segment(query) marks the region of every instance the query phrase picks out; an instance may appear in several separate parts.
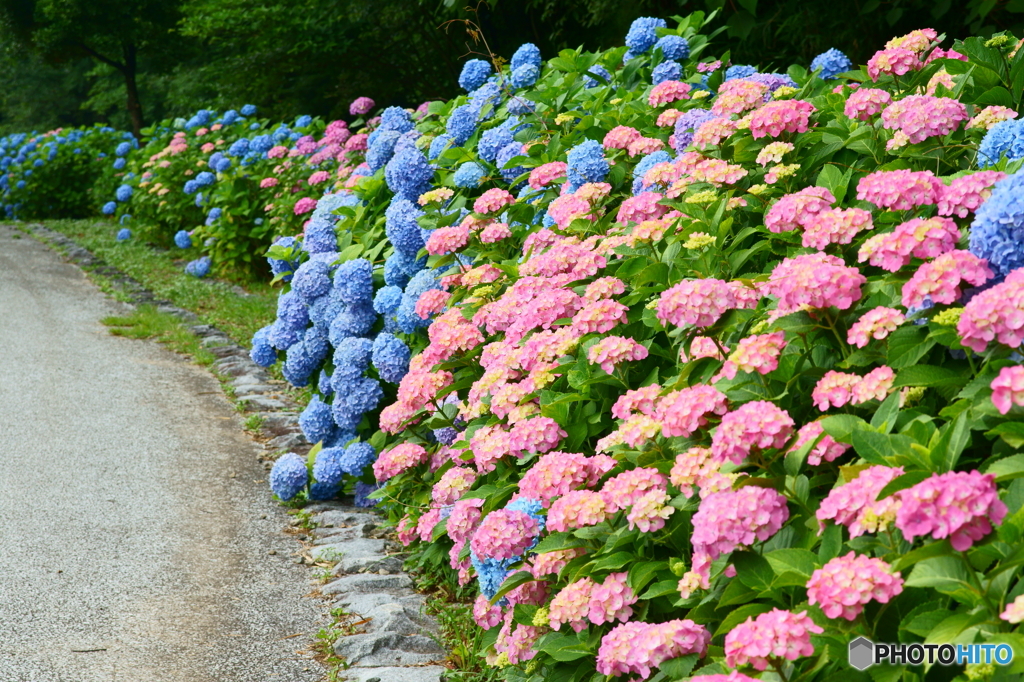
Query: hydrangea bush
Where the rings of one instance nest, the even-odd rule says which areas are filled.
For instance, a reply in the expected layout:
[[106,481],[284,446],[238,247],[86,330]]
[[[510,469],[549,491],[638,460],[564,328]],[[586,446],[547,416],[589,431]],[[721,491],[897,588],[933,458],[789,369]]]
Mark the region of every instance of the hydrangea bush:
[[[371,486],[420,562],[479,589],[473,616],[486,634],[481,654],[510,680],[861,679],[846,663],[847,643],[859,634],[878,642],[1006,642],[1019,647],[1024,481],[1024,374],[1018,349],[1024,337],[1022,148],[1014,142],[1024,63],[1015,38],[971,39],[947,48],[929,28],[893,39],[859,69],[836,49],[782,75],[704,57],[703,14],[695,13],[672,28],[658,18],[637,19],[623,47],[596,54],[567,50],[544,63],[534,46],[523,46],[500,72],[487,62],[469,61],[459,82],[469,94],[428,108],[424,118],[395,115],[367,145],[368,174],[346,188],[330,249],[307,255],[311,231],[270,251],[277,273],[294,273],[277,321],[254,339],[254,355],[318,386],[316,448],[304,480],[314,498],[324,452],[367,445],[373,466],[352,473],[362,500]],[[874,679],[921,680],[919,667],[895,666]],[[282,481],[296,463],[283,459]]]

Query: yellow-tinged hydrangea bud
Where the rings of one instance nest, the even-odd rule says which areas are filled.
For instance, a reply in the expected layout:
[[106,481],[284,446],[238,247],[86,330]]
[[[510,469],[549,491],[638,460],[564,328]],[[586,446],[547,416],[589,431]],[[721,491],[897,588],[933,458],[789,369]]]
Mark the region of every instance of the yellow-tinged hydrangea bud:
[[501,652],[496,658],[494,662],[494,667],[502,668],[507,667],[511,665],[507,653]]
[[645,309],[652,310],[657,308],[659,303],[659,298],[655,298],[645,304]]
[[685,560],[674,558],[669,560],[669,566],[672,573],[677,577],[682,578],[685,574],[687,570],[687,566]]
[[774,99],[782,99],[793,96],[798,92],[797,88],[790,86],[785,86],[785,85],[778,88],[774,91],[772,95]]
[[957,307],[944,310],[934,316],[931,321],[942,326],[957,326],[964,310],[962,307]]
[[999,47],[1008,43],[1010,40],[1009,36],[1003,35],[998,36],[994,36],[985,42],[985,47]]
[[619,104],[623,101],[622,98],[615,98],[611,100],[608,103],[614,106]]
[[532,624],[537,627],[544,627],[549,625],[549,619],[550,613],[548,607],[544,606],[536,611],[532,620]]
[[556,125],[561,125],[568,122],[573,121],[579,117],[574,113],[563,113],[556,116],[555,121]]
[[716,238],[702,232],[696,232],[691,234],[683,244],[684,248],[691,249],[697,249],[702,248],[714,243]]
[[714,201],[718,198],[718,194],[712,190],[703,190],[687,197],[684,202],[689,204],[710,203]]
[[540,662],[535,659],[528,661],[525,667],[526,674],[531,674],[535,672],[540,666]]
[[986,680],[990,679],[995,674],[996,669],[995,665],[990,663],[986,664],[977,663],[979,664],[968,664],[965,668],[964,672],[967,679],[971,681]]
[[750,333],[753,334],[759,334],[763,332],[768,329],[769,325],[769,321],[766,319],[760,321],[751,328]]
[[756,184],[747,189],[748,193],[755,196],[759,196],[770,190],[770,187],[766,184]]
[[711,92],[707,90],[696,90],[690,92],[690,98],[694,100],[698,100],[706,98],[711,96]]
[[901,390],[901,394],[900,407],[909,406],[915,404],[921,400],[926,390],[926,387],[907,387]]

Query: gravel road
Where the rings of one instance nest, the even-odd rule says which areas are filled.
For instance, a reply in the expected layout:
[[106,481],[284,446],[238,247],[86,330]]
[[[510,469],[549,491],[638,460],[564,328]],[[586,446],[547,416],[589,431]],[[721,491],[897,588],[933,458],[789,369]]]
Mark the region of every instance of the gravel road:
[[239,418],[213,377],[155,343],[112,337],[98,321],[106,315],[124,314],[127,308],[105,297],[73,266],[63,262],[58,254],[11,227],[0,227],[0,682],[291,682],[319,680],[324,670],[302,650],[320,624],[321,604],[303,596],[312,590],[305,569],[291,562],[299,543],[282,532],[289,518],[271,501],[254,445],[244,435]]

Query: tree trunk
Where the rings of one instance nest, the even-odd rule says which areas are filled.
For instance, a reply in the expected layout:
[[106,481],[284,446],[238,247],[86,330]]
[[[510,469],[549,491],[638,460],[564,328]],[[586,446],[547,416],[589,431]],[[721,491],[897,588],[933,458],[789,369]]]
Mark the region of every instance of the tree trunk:
[[136,81],[137,71],[136,49],[134,45],[127,45],[124,50],[125,58],[124,66],[122,70],[125,80],[127,95],[127,110],[130,120],[133,134],[141,143],[141,130],[143,126],[143,112]]

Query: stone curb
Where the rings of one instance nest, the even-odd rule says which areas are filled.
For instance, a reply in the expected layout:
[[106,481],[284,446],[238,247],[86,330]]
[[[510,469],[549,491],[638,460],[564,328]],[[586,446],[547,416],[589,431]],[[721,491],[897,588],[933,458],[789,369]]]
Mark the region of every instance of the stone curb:
[[[424,613],[425,598],[414,590],[412,580],[402,570],[401,547],[383,537],[379,514],[337,502],[320,502],[305,507],[313,526],[309,555],[315,563],[330,564],[331,581],[319,588],[333,608],[343,607],[350,615],[349,622],[358,624],[358,632],[339,638],[334,645],[335,654],[345,659],[348,667],[343,676],[354,682],[440,682],[447,669],[438,664],[447,656],[437,638],[439,630],[436,621]],[[66,236],[39,224],[21,224],[24,228],[63,251],[70,262],[108,278],[134,306],[153,304],[158,311],[180,318],[216,358],[211,366],[235,392],[235,399],[248,412],[261,416],[260,434],[267,439],[265,468],[271,468],[270,453],[288,450],[305,456],[311,447],[298,424],[299,405],[285,393],[284,382],[276,380],[250,359],[247,350],[231,342],[228,336],[214,326],[202,324],[197,315],[156,297],[139,282],[112,267]]]

